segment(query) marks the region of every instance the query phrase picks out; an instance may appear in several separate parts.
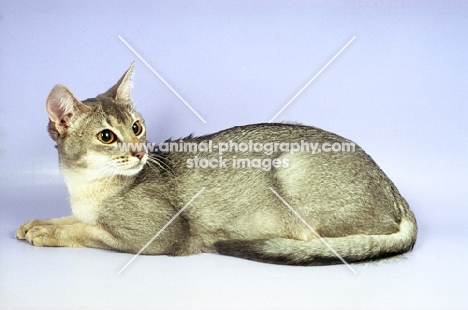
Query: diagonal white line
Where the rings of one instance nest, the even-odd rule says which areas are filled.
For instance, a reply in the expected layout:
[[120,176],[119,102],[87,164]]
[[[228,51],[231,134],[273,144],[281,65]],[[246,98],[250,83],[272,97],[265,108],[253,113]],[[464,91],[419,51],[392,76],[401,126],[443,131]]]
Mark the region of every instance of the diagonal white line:
[[199,191],[188,201],[186,205],[177,212],[155,235],[151,240],[147,242],[139,252],[133,256],[133,258],[116,274],[119,275],[138,257],[155,239],[173,222],[193,201],[195,199],[205,190],[205,187],[204,187]]
[[204,123],[207,123],[202,116],[198,113],[192,107],[175,89],[153,68],[130,44],[119,35],[118,34],[118,38],[136,55],[153,73],[171,90],[188,108]]
[[355,40],[356,36],[355,36],[343,46],[338,53],[335,54],[322,68],[313,76],[311,80],[306,83],[299,91],[299,92],[294,95],[276,114],[268,123],[270,123],[274,121],[293,101],[317,78],[336,58]]
[[332,251],[334,255],[340,259],[354,274],[358,274],[357,273],[339,254],[321,237],[304,219],[286,202],[272,187],[269,187],[272,192],[297,216],[316,236],[324,244]]

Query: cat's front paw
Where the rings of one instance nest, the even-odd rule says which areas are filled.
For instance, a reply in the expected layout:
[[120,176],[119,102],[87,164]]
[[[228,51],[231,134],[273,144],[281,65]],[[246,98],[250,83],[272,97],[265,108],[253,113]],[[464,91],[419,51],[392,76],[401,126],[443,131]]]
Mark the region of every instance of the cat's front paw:
[[26,239],[26,236],[31,229],[37,226],[40,226],[49,225],[51,224],[47,221],[41,220],[33,220],[28,222],[27,222],[20,226],[20,227],[16,232],[16,238],[19,239],[23,240]]
[[58,241],[55,235],[55,225],[45,225],[43,226],[35,226],[28,230],[26,234],[25,239],[31,244],[35,246],[58,246]]

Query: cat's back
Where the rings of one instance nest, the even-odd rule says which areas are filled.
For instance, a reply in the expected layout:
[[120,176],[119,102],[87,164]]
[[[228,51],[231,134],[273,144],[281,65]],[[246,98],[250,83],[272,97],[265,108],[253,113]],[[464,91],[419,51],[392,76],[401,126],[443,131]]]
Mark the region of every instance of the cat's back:
[[263,143],[273,142],[282,143],[291,143],[303,139],[309,142],[340,141],[348,141],[348,140],[336,134],[311,126],[293,123],[260,123],[241,126],[237,126],[217,132],[217,133],[196,137],[189,137],[192,141],[197,142],[211,140],[214,142],[229,142],[229,140],[248,143],[249,141]]

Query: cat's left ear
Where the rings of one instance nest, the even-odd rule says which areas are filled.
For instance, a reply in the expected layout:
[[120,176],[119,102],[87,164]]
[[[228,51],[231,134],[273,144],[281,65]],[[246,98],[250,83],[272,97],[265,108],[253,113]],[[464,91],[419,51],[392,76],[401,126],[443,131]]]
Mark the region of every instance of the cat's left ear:
[[135,63],[133,62],[130,67],[117,83],[105,93],[100,95],[101,96],[111,98],[117,101],[131,104],[131,97],[132,79],[134,67]]

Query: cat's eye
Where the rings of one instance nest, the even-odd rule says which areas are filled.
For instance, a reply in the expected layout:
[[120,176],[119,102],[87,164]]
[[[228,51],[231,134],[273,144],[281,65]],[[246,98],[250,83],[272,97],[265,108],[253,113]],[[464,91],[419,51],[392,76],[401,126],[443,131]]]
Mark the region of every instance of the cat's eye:
[[105,144],[109,144],[113,143],[116,139],[116,137],[114,133],[110,130],[106,129],[97,134],[97,137],[99,141]]
[[137,135],[137,136],[141,134],[143,130],[143,128],[140,122],[138,121],[137,121],[132,125],[132,129],[135,135]]

